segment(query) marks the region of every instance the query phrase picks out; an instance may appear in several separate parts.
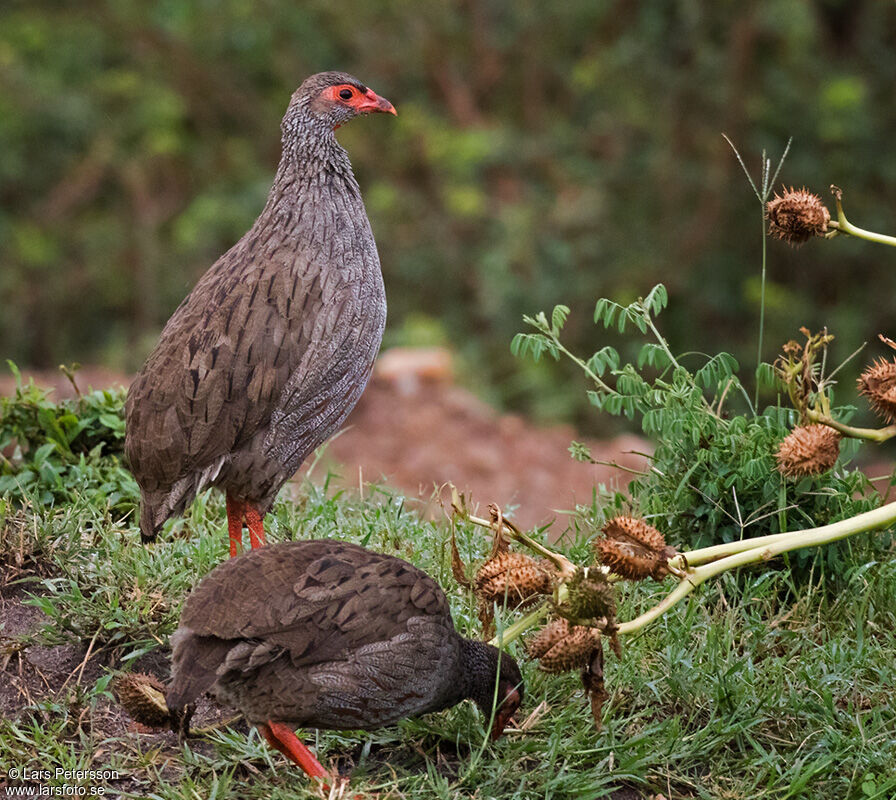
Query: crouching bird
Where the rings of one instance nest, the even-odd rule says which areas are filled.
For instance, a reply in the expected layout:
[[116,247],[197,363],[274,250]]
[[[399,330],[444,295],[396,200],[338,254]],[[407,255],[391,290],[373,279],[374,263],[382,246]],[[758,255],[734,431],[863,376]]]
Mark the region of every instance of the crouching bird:
[[364,390],[381,343],[386,313],[385,293],[375,242],[347,153],[336,141],[334,130],[359,115],[375,112],[396,113],[393,105],[347,73],[325,72],[307,78],[294,94],[282,122],[282,157],[265,207],[249,231],[205,273],[165,326],[156,346],[129,389],[126,405],[126,458],[141,490],[140,527],[143,541],[153,540],[168,517],[182,513],[202,488],[213,485],[225,490],[231,557],[241,550],[243,525],[248,526],[252,548],[264,543],[263,517],[283,484],[297,471],[304,459],[338,429]]
[[219,565],[203,579],[186,600],[178,628],[173,637],[172,679],[167,694],[168,707],[183,727],[188,723],[191,703],[204,691],[211,691],[223,703],[237,707],[271,744],[313,777],[329,777],[326,770],[293,732],[295,727],[372,730],[408,717],[449,708],[469,697],[488,719],[495,709],[490,737],[498,738],[522,701],[524,688],[519,668],[514,658],[484,642],[462,638],[454,628],[446,596],[435,580],[404,560],[335,540],[311,540],[276,544],[248,552]]

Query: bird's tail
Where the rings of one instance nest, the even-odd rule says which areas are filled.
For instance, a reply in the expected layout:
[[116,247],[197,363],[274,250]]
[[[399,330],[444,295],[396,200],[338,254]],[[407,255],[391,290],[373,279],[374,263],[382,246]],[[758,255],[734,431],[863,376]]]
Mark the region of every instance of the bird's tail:
[[140,512],[140,516],[139,523],[141,535],[141,539],[144,544],[155,540],[159,531],[164,523],[164,518],[157,522],[156,504],[152,500],[146,493],[141,493]]
[[192,502],[196,495],[196,483],[188,480],[180,480],[170,487],[158,491],[150,492],[141,489],[140,516],[139,522],[142,542],[146,543],[154,541],[166,521],[172,516],[183,512],[187,505]]

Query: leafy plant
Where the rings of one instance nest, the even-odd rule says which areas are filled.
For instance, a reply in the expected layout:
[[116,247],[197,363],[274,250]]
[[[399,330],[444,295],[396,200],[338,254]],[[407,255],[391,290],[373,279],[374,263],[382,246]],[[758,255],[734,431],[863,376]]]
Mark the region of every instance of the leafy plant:
[[33,381],[25,385],[16,366],[8,361],[17,383],[14,395],[0,398],[0,495],[50,506],[84,500],[98,507],[111,509],[120,517],[136,508],[139,493],[134,479],[122,463],[124,439],[124,390],[96,391],[58,402],[51,400],[48,390],[35,386]]
[[[787,479],[776,469],[774,450],[798,419],[795,410],[774,405],[760,411],[754,407],[737,372],[740,366],[730,353],[673,355],[655,320],[669,300],[664,286],[656,285],[647,296],[625,306],[604,298],[595,303],[594,322],[606,328],[616,327],[623,334],[646,336],[635,361],[623,363],[615,347],[603,347],[585,359],[566,349],[560,337],[570,309],[557,305],[549,318],[543,313],[524,319],[535,331],[516,335],[511,348],[517,356],[569,358],[579,366],[593,385],[587,394],[592,405],[603,412],[638,420],[644,433],[657,443],[649,470],[630,483],[631,501],[642,516],[659,520],[670,541],[693,548],[838,521],[878,506],[879,498],[863,472],[846,467],[858,448],[855,442],[845,443],[835,469],[794,482]],[[779,386],[771,364],[762,364],[758,373],[767,389]],[[587,447],[575,442],[570,451],[581,460],[592,460]],[[839,560],[843,546],[828,549],[828,559]],[[846,407],[835,410],[840,418],[848,419],[853,409]],[[800,564],[813,557],[804,551],[794,556]]]

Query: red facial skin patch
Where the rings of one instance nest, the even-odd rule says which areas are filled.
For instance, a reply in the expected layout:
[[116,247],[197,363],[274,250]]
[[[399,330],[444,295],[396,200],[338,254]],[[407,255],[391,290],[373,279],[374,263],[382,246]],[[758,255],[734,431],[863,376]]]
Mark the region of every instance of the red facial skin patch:
[[397,115],[395,108],[388,100],[379,96],[368,87],[363,93],[356,87],[350,84],[342,84],[325,88],[320,95],[321,99],[334,104],[341,104],[351,107],[359,114],[382,112]]

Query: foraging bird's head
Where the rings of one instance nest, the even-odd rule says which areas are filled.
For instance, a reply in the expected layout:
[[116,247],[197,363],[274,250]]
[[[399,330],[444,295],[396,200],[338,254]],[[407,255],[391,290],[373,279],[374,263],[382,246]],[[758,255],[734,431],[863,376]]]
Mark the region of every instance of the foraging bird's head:
[[495,741],[502,735],[506,726],[515,714],[522,702],[524,693],[524,685],[520,670],[515,660],[503,653],[501,663],[501,674],[498,682],[497,703],[494,720],[490,732],[490,738]]
[[284,134],[287,126],[295,124],[332,131],[359,115],[381,112],[397,115],[395,108],[389,101],[381,97],[354,77],[344,72],[331,71],[315,74],[306,79],[293,95],[284,123]]
[[524,684],[518,664],[512,656],[486,643],[466,639],[464,656],[466,677],[469,682],[467,694],[479,707],[486,719],[491,717],[494,705],[494,718],[490,732],[490,738],[494,740],[501,736],[506,726],[521,705],[524,694]]

